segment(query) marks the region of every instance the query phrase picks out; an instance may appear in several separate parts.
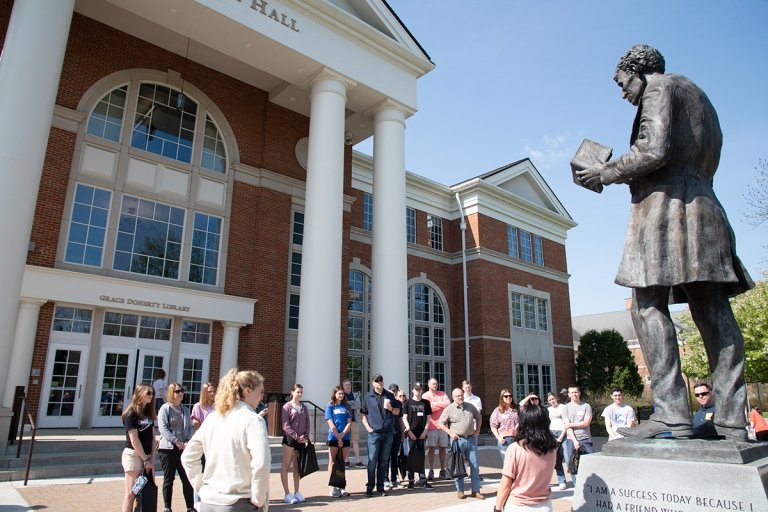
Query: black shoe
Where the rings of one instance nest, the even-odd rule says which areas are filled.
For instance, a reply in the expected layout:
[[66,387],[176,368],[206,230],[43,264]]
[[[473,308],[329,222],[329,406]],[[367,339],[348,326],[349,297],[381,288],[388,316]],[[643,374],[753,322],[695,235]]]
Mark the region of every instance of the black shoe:
[[373,490],[371,489],[366,489],[365,496],[368,497],[373,497]]
[[345,468],[350,468],[351,466],[350,462],[348,461],[346,461],[345,464]]
[[409,481],[407,489],[410,490],[414,490],[414,483],[413,481]]
[[423,488],[427,490],[432,490],[435,488],[432,485],[427,482],[424,482]]
[[379,490],[381,491],[377,491],[377,493],[380,497],[384,497],[388,496],[388,493],[384,490]]
[[670,438],[690,438],[693,434],[690,424],[676,424],[672,425],[653,420],[648,420],[637,426],[633,427],[622,427],[617,429],[619,433],[626,437],[640,439],[649,439],[657,437]]

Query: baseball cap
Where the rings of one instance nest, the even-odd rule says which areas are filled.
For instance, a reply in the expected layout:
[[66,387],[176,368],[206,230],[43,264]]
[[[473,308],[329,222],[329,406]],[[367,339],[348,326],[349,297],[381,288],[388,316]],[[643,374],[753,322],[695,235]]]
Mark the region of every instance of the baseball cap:
[[413,385],[413,389],[423,389],[423,387],[422,383],[417,381]]
[[383,376],[380,374],[375,374],[372,379],[372,381],[377,382],[383,382]]

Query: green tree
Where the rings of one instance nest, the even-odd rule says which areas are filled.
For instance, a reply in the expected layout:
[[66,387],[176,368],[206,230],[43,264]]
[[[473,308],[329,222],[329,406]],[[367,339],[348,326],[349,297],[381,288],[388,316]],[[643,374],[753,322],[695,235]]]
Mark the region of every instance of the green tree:
[[626,394],[636,396],[641,394],[643,390],[643,385],[633,356],[621,334],[614,329],[607,329],[599,332],[595,330],[589,330],[581,336],[576,365],[576,376],[578,384],[583,391],[594,394],[609,393],[612,387],[621,387]]
[[[745,379],[749,382],[768,382],[768,280],[768,274],[764,274],[764,279],[757,282],[755,288],[731,300],[734,315],[743,335],[745,346]],[[691,317],[690,312],[686,311],[680,316],[679,321],[683,326],[680,337],[684,350],[682,361],[682,370],[689,377],[693,379],[705,379],[710,377],[710,371],[702,339]]]

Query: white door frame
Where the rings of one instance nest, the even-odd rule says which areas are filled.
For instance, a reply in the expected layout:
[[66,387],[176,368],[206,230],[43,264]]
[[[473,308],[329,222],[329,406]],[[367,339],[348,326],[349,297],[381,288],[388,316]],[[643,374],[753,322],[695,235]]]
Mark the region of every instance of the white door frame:
[[[76,428],[80,426],[83,401],[83,384],[87,373],[89,349],[89,345],[55,342],[50,342],[48,349],[40,406],[38,413],[38,428]],[[51,395],[52,374],[55,363],[56,350],[81,351],[78,373],[75,388],[75,399],[71,416],[50,416],[46,414],[49,399]]]

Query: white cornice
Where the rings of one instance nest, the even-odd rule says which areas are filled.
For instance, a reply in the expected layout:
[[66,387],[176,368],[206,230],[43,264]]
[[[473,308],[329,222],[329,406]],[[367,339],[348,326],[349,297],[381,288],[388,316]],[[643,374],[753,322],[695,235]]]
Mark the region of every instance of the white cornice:
[[435,65],[425,58],[416,54],[409,48],[401,46],[399,42],[387,36],[356,17],[333,4],[324,0],[283,0],[284,3],[290,5],[297,10],[303,12],[336,33],[353,41],[357,44],[413,73],[419,77],[434,69]]
[[51,126],[57,128],[74,133],[78,132],[80,124],[87,118],[85,113],[70,109],[57,104],[54,109]]

